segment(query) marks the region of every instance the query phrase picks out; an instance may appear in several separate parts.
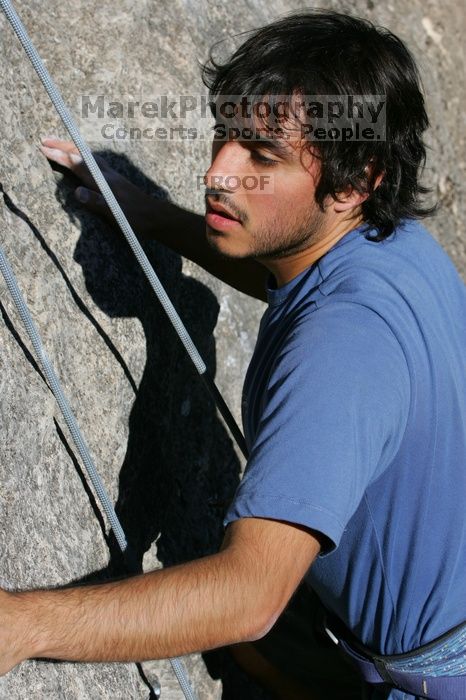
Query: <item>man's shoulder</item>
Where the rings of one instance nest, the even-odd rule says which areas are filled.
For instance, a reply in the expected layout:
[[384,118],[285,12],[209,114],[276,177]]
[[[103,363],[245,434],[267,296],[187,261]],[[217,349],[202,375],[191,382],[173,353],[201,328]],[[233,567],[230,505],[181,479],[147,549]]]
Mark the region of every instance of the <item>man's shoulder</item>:
[[464,283],[447,252],[429,231],[418,221],[406,220],[384,241],[373,241],[370,236],[359,236],[355,245],[343,248],[335,255],[328,258],[324,257],[320,265],[322,281],[319,287],[320,298],[316,304],[321,307],[331,303],[346,301],[366,305],[387,319],[393,316],[394,308],[421,314],[425,305],[434,308],[441,303],[440,294],[445,296],[446,290],[463,293]]
[[283,310],[272,310],[265,324],[268,331],[265,344],[266,356],[261,358],[269,367],[275,357],[279,365],[288,368],[289,361],[281,361],[290,353],[300,361],[307,363],[319,353],[332,354],[342,359],[376,350],[380,358],[388,352],[402,364],[406,362],[406,348],[414,343],[420,344],[428,329],[443,329],[445,304],[449,305],[451,319],[456,319],[456,325],[464,324],[466,305],[466,288],[450,258],[433,236],[421,223],[411,220],[398,227],[387,240],[374,242],[355,232],[320,261],[321,275],[311,274]]
[[326,295],[340,288],[343,284],[371,286],[382,281],[388,274],[392,280],[394,275],[401,278],[406,274],[412,274],[420,265],[438,268],[439,259],[447,264],[449,259],[447,254],[431,233],[419,222],[413,220],[403,220],[388,237],[382,240],[374,240],[375,231],[369,230],[360,233],[351,241],[351,245],[343,245],[323,257],[319,263],[322,281],[319,290]]

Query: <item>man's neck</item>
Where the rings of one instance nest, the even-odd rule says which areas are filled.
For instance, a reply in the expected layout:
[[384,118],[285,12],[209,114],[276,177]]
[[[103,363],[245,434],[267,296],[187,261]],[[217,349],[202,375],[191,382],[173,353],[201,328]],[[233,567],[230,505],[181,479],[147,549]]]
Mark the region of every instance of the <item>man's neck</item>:
[[272,260],[269,259],[265,260],[258,259],[275,277],[277,288],[281,287],[293,279],[319,259],[343,237],[347,233],[359,226],[363,221],[362,217],[349,221],[347,220],[339,222],[332,230],[322,236],[308,247],[289,256]]

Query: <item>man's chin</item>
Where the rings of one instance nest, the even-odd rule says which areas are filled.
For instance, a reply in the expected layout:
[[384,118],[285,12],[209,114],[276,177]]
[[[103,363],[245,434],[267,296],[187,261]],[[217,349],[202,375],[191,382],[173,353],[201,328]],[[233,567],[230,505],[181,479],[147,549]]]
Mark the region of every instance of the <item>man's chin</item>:
[[227,232],[217,230],[212,228],[206,224],[206,238],[208,245],[220,255],[225,258],[232,259],[243,259],[251,257],[249,252],[238,250],[238,242],[236,238]]
[[227,235],[225,232],[217,230],[206,224],[206,232],[207,236],[214,236],[218,237],[219,236],[223,236]]

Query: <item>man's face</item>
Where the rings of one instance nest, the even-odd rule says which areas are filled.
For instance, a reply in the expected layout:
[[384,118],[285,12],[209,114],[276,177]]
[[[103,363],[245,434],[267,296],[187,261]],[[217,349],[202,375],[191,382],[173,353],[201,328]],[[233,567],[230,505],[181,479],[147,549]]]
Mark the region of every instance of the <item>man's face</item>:
[[[292,136],[289,130],[286,138],[262,139],[258,141],[214,139],[212,146],[212,163],[205,177],[206,191],[206,234],[210,245],[223,255],[235,258],[254,258],[266,261],[285,257],[305,249],[317,241],[325,233],[328,215],[320,210],[314,198],[315,189],[318,179],[319,161],[306,150],[301,154],[301,138],[299,132]],[[215,206],[223,206],[240,221],[228,219],[215,212]]]

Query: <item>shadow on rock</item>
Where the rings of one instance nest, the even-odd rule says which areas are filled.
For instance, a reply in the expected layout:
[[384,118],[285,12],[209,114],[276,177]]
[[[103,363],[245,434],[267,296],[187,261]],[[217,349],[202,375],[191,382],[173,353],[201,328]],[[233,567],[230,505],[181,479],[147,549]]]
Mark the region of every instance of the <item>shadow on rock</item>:
[[[223,539],[222,518],[238,484],[240,467],[230,436],[217,416],[215,405],[122,235],[78,206],[73,194],[76,182],[67,174],[57,185],[57,196],[73,222],[80,224],[81,234],[73,257],[82,268],[87,289],[96,305],[110,317],[138,318],[144,330],[147,356],[144,370],[129,417],[129,433],[126,452],[120,471],[118,496],[115,508],[128,542],[128,553],[123,557],[113,535],[105,535],[110,553],[108,566],[70,584],[88,584],[141,572],[144,555],[156,541],[157,558],[166,567],[217,552]],[[212,378],[217,370],[214,333],[219,307],[215,296],[207,287],[190,277],[183,275],[181,257],[155,242],[143,245],[147,255],[205,362]],[[224,700],[236,697],[258,699],[266,697],[240,670],[224,649],[204,654],[204,659],[212,678],[222,678]],[[124,155],[102,152],[112,166],[153,197],[166,197],[167,193],[147,178]],[[88,487],[87,492],[92,503],[93,495]],[[70,445],[65,445],[71,456],[73,451]],[[93,502],[94,512],[98,513],[98,506]],[[76,468],[80,470],[78,461],[73,459]]]

